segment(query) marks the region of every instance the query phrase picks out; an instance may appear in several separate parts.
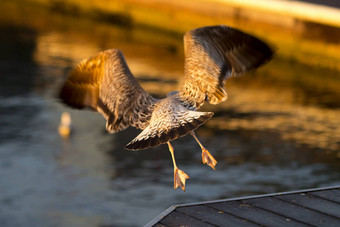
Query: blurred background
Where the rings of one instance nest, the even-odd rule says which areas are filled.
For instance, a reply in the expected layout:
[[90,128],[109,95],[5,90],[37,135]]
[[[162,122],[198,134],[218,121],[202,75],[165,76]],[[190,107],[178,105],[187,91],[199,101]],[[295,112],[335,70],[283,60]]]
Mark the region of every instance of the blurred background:
[[[95,0],[0,0],[0,37],[0,226],[141,226],[173,204],[203,201],[242,196],[336,185],[340,183],[340,31],[336,15],[340,15],[339,6],[332,1],[321,1],[324,5],[317,5],[318,1],[252,1],[251,5],[245,5],[236,0],[215,1],[195,0],[186,1],[150,0],[146,1],[136,0],[113,1]],[[218,106],[204,106],[203,110],[214,111],[215,115],[207,124],[199,128],[196,133],[206,147],[218,161],[215,172],[201,163],[201,150],[192,137],[187,136],[173,142],[178,166],[192,177],[187,182],[187,191],[173,190],[173,170],[170,153],[165,145],[143,151],[126,151],[123,147],[140,132],[132,128],[110,136],[105,130],[105,119],[100,115],[90,111],[78,111],[65,106],[56,98],[59,90],[73,66],[83,59],[109,48],[120,48],[124,54],[131,70],[146,91],[157,97],[164,97],[168,91],[178,89],[178,82],[183,76],[183,48],[182,39],[184,32],[197,27],[215,24],[224,24],[241,29],[266,41],[277,51],[274,59],[254,73],[229,80],[226,87],[230,99]],[[73,132],[68,138],[61,137],[58,132],[60,117],[65,110],[71,113]]]

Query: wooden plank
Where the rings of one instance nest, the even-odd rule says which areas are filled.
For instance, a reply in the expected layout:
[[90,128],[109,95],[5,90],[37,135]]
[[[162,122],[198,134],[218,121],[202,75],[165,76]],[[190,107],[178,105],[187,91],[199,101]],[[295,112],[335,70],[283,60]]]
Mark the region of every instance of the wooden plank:
[[170,227],[175,226],[187,226],[208,227],[212,227],[214,226],[210,224],[202,221],[195,218],[190,217],[179,212],[175,211],[173,211],[168,215],[163,218],[159,223]]
[[[145,226],[149,227],[154,226],[160,227],[183,226],[246,226],[260,225],[271,226],[304,226],[308,225],[321,226],[340,226],[340,186],[328,187],[295,191],[252,196],[227,199],[178,205],[172,206],[153,219]],[[243,222],[246,220],[250,222]]]
[[293,220],[284,217],[274,213],[243,203],[239,201],[231,201],[226,203],[217,203],[209,204],[209,206],[233,215],[243,219],[249,220],[253,222],[261,225],[270,226],[307,226],[306,224]]
[[219,226],[259,226],[255,224],[248,221],[244,219],[238,218],[222,211],[220,211],[204,205],[196,205],[198,206],[183,207],[179,207],[175,210],[189,216],[203,220],[211,224]]
[[278,196],[274,197],[276,198],[287,201],[291,203],[295,204],[326,214],[331,215],[335,217],[340,218],[340,208],[339,204],[326,200],[321,198],[308,195],[305,193],[301,193],[299,194],[295,194]]
[[271,197],[267,197],[265,198],[251,199],[243,201],[246,203],[278,214],[294,220],[297,220],[310,225],[325,226],[329,227],[333,226],[335,227],[340,225],[340,220],[335,218],[297,205],[281,200]]
[[168,208],[160,214],[154,218],[148,223],[143,227],[154,227],[156,223],[160,224],[159,222],[166,216],[170,213],[174,211],[176,209],[177,205],[174,205]]
[[223,199],[209,201],[197,202],[188,203],[184,204],[176,205],[176,207],[190,206],[197,205],[203,205],[207,204],[224,202],[235,201],[248,199],[259,198],[267,197],[272,196],[278,196],[290,194],[307,193],[317,191],[328,190],[332,189],[336,189],[340,190],[340,185],[338,186],[332,186],[319,188],[309,189],[298,190],[294,191],[282,192],[273,193],[257,195],[249,196],[238,197]]
[[158,223],[153,226],[155,227],[169,227],[163,224]]
[[308,193],[309,194],[314,195],[312,196],[317,196],[327,200],[335,202],[340,203],[340,189],[335,189],[331,190],[328,190],[312,192]]

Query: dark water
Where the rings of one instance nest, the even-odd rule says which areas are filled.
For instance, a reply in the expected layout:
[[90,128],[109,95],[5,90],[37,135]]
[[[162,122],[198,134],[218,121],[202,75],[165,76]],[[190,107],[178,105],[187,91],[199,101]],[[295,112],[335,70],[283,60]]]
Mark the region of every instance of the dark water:
[[[87,21],[80,23],[78,19],[58,17],[51,21],[24,23],[20,25],[3,20],[0,26],[0,140],[0,226],[142,226],[172,204],[212,200],[223,198],[334,185],[340,183],[340,94],[338,89],[340,74],[334,71],[300,64],[279,57],[256,73],[232,80],[227,86],[229,100],[220,106],[207,106],[206,109],[215,111],[215,116],[207,125],[197,130],[197,135],[218,161],[216,172],[201,164],[201,151],[190,135],[173,142],[179,167],[190,175],[187,185],[187,191],[173,190],[173,171],[170,153],[165,145],[153,149],[132,152],[123,150],[124,145],[136,136],[139,131],[130,129],[111,135],[106,132],[104,119],[98,114],[92,112],[72,110],[59,103],[55,96],[72,66],[83,58],[90,56],[103,49],[114,47],[122,49],[133,73],[140,79],[143,87],[154,95],[162,96],[177,86],[176,81],[181,75],[183,62],[181,38],[173,37],[147,30],[101,25]],[[71,112],[74,133],[68,140],[62,139],[56,131],[63,111]]]

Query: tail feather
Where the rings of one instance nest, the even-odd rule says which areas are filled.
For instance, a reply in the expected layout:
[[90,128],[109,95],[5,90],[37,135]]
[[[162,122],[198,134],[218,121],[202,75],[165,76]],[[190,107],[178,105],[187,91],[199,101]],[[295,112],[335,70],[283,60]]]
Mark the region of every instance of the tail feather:
[[144,129],[140,134],[129,143],[124,147],[129,150],[136,150],[145,149],[150,147],[154,147],[168,142],[174,140],[178,138],[187,135],[191,131],[196,129],[203,124],[213,116],[213,112],[204,112],[188,111],[186,115],[190,116],[183,121],[176,124],[172,124],[172,127],[167,129],[156,127],[159,125],[153,125],[151,124]]

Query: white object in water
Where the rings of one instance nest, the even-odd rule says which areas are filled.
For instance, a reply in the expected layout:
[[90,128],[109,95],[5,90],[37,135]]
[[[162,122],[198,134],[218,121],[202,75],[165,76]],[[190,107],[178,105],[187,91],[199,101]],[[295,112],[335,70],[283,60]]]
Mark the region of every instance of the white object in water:
[[67,138],[68,138],[71,132],[71,115],[67,112],[63,112],[61,116],[61,121],[58,128],[58,131],[61,136],[66,139]]

